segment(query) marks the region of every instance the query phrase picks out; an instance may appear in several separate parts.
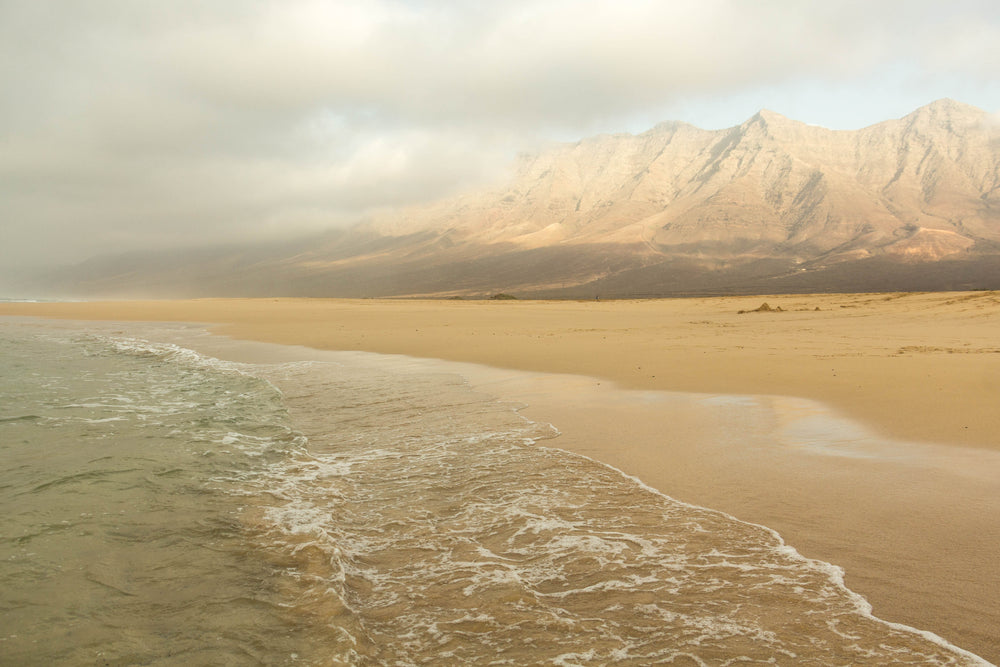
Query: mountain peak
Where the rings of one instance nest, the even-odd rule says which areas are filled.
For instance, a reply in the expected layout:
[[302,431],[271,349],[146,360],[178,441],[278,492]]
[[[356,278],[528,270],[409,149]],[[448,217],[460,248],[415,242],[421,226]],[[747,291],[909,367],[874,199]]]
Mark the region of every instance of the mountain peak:
[[801,124],[781,114],[765,108],[759,111],[741,125],[742,128],[747,129],[754,127],[759,127],[765,130],[788,127]]
[[701,129],[684,121],[674,120],[664,121],[658,123],[642,134],[660,134],[673,133],[682,130],[696,130]]
[[759,134],[774,137],[785,137],[791,134],[795,134],[804,124],[798,121],[793,120],[779,113],[766,109],[761,109],[738,127],[742,133]]
[[973,105],[958,101],[951,98],[941,98],[917,109],[918,112],[922,110],[947,110],[952,111],[956,110],[979,113],[982,113],[982,110]]
[[965,118],[970,119],[979,119],[987,113],[975,106],[947,98],[941,98],[917,109],[908,116],[914,118],[947,119]]
[[789,122],[791,120],[783,115],[765,108],[759,111],[755,116],[769,123]]

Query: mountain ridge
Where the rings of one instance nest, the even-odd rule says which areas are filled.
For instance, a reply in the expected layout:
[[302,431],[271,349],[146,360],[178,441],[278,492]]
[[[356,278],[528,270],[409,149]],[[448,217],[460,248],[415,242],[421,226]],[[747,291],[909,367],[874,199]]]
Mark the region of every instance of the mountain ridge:
[[[912,265],[948,262],[955,270],[929,288],[1000,287],[987,267],[1000,252],[1000,125],[985,110],[944,98],[898,118],[855,130],[832,130],[803,123],[765,109],[733,128],[706,131],[684,122],[662,122],[644,133],[599,135],[520,156],[511,179],[492,188],[389,214],[271,257],[256,257],[245,270],[266,273],[272,278],[235,282],[268,293],[339,296],[470,295],[495,290],[537,295],[583,295],[614,283],[618,294],[697,293],[700,280],[720,291],[768,286],[802,273],[801,289],[834,290],[846,281],[848,265],[912,278],[870,281],[873,289],[908,289],[914,283]],[[231,293],[233,280],[200,268],[201,284],[176,285],[180,292]],[[100,291],[129,276],[100,268],[95,262],[85,289]],[[830,285],[805,279],[839,275]]]
[[[868,223],[887,217],[898,218],[888,203],[914,194],[902,191],[894,197],[871,197],[899,182],[908,166],[904,155],[897,165],[879,165],[881,154],[857,160],[857,165],[842,164],[848,149],[858,152],[867,144],[919,141],[922,137],[912,128],[926,126],[925,117],[944,116],[950,128],[956,108],[966,112],[975,108],[945,99],[922,108],[897,122],[887,121],[856,132],[829,130],[793,121],[773,112],[761,111],[739,126],[722,131],[706,131],[687,125],[674,125],[665,134],[659,127],[639,135],[602,135],[538,155],[515,176],[514,183],[497,197],[478,202],[480,211],[469,211],[470,202],[452,208],[451,216],[462,218],[450,227],[470,234],[476,226],[482,243],[507,240],[530,246],[535,242],[597,240],[610,231],[617,241],[631,224],[641,223],[662,247],[720,239],[755,238],[740,232],[740,225],[716,223],[737,219],[752,227],[754,214],[793,216],[792,224],[784,223],[793,233],[782,238],[772,230],[756,229],[756,236],[791,242],[807,237],[802,228],[825,197],[833,178],[840,189],[854,190],[853,207],[864,201],[868,209],[849,216]],[[440,227],[449,214],[437,208],[429,221],[415,215],[416,225],[395,227],[409,231]],[[932,194],[938,179],[923,177],[924,192]],[[893,177],[877,182],[878,172],[887,173],[886,166],[894,167]],[[826,154],[819,156],[818,135],[826,135]],[[997,187],[995,152],[992,158],[992,191]],[[797,143],[796,150],[787,150],[791,135]],[[842,138],[831,152],[828,147],[837,136]],[[907,128],[902,132],[892,126],[902,123]],[[655,222],[642,214],[659,215]],[[742,183],[750,175],[756,183]],[[909,210],[909,219],[921,219]],[[995,229],[985,235],[996,238]],[[642,242],[654,240],[640,235]]]

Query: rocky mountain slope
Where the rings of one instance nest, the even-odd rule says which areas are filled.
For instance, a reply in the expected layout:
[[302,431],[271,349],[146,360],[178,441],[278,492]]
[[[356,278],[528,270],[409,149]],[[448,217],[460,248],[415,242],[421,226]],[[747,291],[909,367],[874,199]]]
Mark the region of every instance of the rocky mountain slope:
[[186,293],[234,293],[350,296],[428,294],[443,296],[503,291],[536,296],[627,296],[766,291],[999,288],[1000,284],[1000,123],[981,109],[942,99],[901,118],[855,131],[835,131],[791,120],[764,110],[737,127],[711,132],[682,123],[665,123],[639,135],[604,135],[522,157],[512,180],[498,188],[400,212],[277,254],[252,250],[221,250],[215,260],[184,268],[174,262],[156,278],[145,260],[132,267],[93,264],[84,284],[99,290],[127,278],[132,284],[165,285]]

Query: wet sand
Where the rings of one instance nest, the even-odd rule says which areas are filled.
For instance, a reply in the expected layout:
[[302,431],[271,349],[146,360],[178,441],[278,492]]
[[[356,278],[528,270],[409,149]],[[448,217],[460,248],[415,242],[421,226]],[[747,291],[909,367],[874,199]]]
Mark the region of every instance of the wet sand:
[[[1000,293],[973,293],[884,295],[813,295],[622,302],[501,302],[299,300],[216,300],[48,304],[0,304],[0,314],[134,321],[196,321],[216,324],[214,332],[238,338],[330,349],[371,351],[477,363],[529,374],[468,369],[474,385],[499,396],[527,404],[526,417],[555,424],[564,434],[551,444],[607,462],[678,499],[718,509],[777,530],[802,553],[846,568],[848,586],[868,597],[879,617],[929,630],[992,661],[1000,662],[1000,569],[996,565],[1000,533]],[[764,301],[784,312],[751,312]],[[685,396],[663,392],[697,392],[708,396]]]
[[846,570],[845,584],[870,600],[875,616],[933,632],[992,661],[1000,661],[1000,575],[995,560],[1000,538],[1000,451],[889,440],[815,402],[787,397],[686,394],[623,389],[593,378],[550,375],[491,377],[472,375],[478,387],[530,406],[521,412],[528,418],[557,424],[563,434],[550,444],[611,464],[674,497],[773,528],[803,555],[837,564]]

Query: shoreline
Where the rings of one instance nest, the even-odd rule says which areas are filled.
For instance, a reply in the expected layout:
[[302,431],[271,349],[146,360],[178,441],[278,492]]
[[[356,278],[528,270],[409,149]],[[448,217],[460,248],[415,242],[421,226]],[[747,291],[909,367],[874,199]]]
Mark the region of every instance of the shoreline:
[[[584,455],[607,464],[678,500],[714,509],[775,530],[799,553],[844,567],[846,586],[867,598],[876,617],[926,630],[994,662],[1000,661],[1000,577],[995,568],[995,551],[1000,542],[1000,445],[993,439],[935,444],[882,437],[893,430],[894,419],[863,425],[842,419],[853,414],[838,404],[758,392],[714,391],[685,394],[644,386],[630,373],[631,383],[588,372],[570,374],[552,371],[551,366],[574,365],[585,371],[608,361],[586,357],[595,335],[608,336],[611,329],[588,326],[588,304],[461,304],[479,323],[462,322],[453,304],[418,302],[204,301],[67,305],[69,311],[41,304],[72,319],[230,323],[209,327],[208,347],[220,347],[229,338],[304,346],[305,357],[317,349],[334,349],[353,335],[367,348],[426,347],[435,342],[439,354],[411,354],[407,356],[466,361],[469,339],[504,331],[507,345],[482,349],[479,356],[498,356],[509,363],[461,367],[473,388],[525,406],[520,413],[531,421],[553,423],[562,435],[544,444]],[[922,347],[989,350],[989,334],[1000,329],[995,293],[963,295],[911,295],[872,305],[871,295],[860,295],[870,312],[848,319],[854,328],[836,327],[835,316],[814,314],[788,324],[766,313],[742,323],[721,313],[719,299],[688,303],[654,327],[673,327],[693,337],[683,341],[692,366],[718,369],[694,357],[700,346],[693,333],[708,326],[691,319],[712,308],[725,338],[743,340],[746,365],[767,363],[779,341],[796,358],[867,360],[871,378],[882,368],[891,369],[883,383],[900,380],[891,370],[898,359],[910,359],[901,368],[931,372],[950,361],[950,372],[937,376],[941,387],[964,376],[964,394],[994,368],[1000,353],[926,351],[885,357],[887,347],[925,342]],[[619,346],[633,342],[649,354],[649,338],[623,331],[631,321],[656,312],[647,302],[617,309]],[[954,410],[932,410],[922,421],[937,422],[937,432],[962,432]],[[805,436],[793,424],[812,423],[834,448],[792,446]],[[535,355],[554,350],[545,338],[561,338],[562,356],[527,367]],[[903,385],[886,404],[915,393],[934,397],[933,387]],[[821,380],[797,365],[781,376],[799,371],[801,388]],[[712,386],[743,385],[751,376],[717,379]],[[842,353],[867,356],[824,357],[841,341]],[[998,418],[994,409],[980,415],[987,428]],[[802,334],[828,324],[826,333],[810,339]],[[669,350],[664,359],[650,359],[651,366],[678,359]],[[549,330],[535,328],[535,339],[523,332],[548,321]],[[848,296],[825,297],[830,308]],[[987,362],[971,370],[967,359]]]
[[[603,462],[682,502],[710,508],[774,530],[803,556],[828,562],[845,569],[845,586],[866,598],[877,618],[929,631],[994,662],[1000,658],[1000,613],[996,606],[1000,585],[993,555],[1000,538],[1000,453],[957,447],[886,440],[821,405],[789,397],[688,394],[626,390],[590,377],[541,376],[474,381],[472,386],[527,405],[520,413],[530,420],[554,423],[561,436],[546,444]],[[819,438],[832,436],[829,429],[847,431],[851,437],[796,447],[794,437],[772,437],[782,424],[798,420],[804,414],[824,420]]]
[[[795,396],[819,401],[891,438],[1000,450],[1000,335],[1000,292],[839,294],[673,299],[649,301],[456,301],[301,299],[218,299],[45,303],[0,303],[0,314],[88,320],[200,322],[230,337],[333,350],[358,350],[473,363],[514,370],[583,375],[611,380],[625,388],[705,393]],[[763,301],[783,312],[753,312]]]
[[[674,499],[721,512],[742,521],[768,527],[802,555],[845,569],[844,584],[872,605],[872,615],[890,624],[903,624],[994,662],[1000,657],[1000,640],[995,633],[1000,614],[994,603],[1000,584],[992,555],[1000,541],[1000,452],[887,440],[813,402],[791,397],[714,395],[624,389],[599,378],[508,370],[468,363],[392,355],[383,362],[412,364],[464,377],[472,389],[516,407],[519,414],[532,422],[553,424],[560,435],[537,444],[581,455],[609,466]],[[179,344],[212,356],[251,363],[337,359],[321,350],[211,335],[198,338],[181,337]],[[798,446],[805,432],[791,427],[819,416],[822,422],[810,446]],[[970,505],[982,511],[978,517],[968,514]],[[935,556],[947,544],[948,558]],[[354,350],[346,354],[382,355]]]

